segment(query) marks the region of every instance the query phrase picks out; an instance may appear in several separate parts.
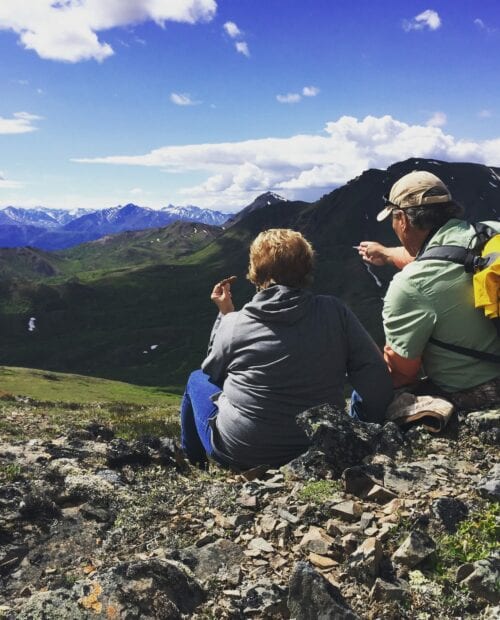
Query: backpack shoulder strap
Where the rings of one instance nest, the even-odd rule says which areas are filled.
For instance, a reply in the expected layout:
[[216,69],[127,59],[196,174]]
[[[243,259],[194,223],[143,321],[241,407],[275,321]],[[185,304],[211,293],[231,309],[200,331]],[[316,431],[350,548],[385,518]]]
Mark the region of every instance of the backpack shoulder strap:
[[469,252],[466,248],[458,246],[446,245],[441,246],[435,246],[427,249],[415,259],[416,261],[434,259],[452,262],[463,265],[465,265],[466,259]]
[[491,353],[486,352],[468,348],[441,341],[433,337],[429,337],[429,342],[437,346],[450,351],[478,359],[484,361],[492,363],[500,363],[500,355],[496,355]]

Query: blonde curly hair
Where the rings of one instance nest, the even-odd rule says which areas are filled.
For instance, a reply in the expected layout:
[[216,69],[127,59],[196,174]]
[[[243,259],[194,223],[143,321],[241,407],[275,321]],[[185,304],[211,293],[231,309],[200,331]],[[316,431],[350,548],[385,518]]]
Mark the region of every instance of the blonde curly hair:
[[247,278],[259,289],[264,289],[274,284],[279,284],[295,288],[302,288],[311,284],[314,261],[314,251],[311,244],[305,239],[301,233],[288,229],[270,229],[260,233],[250,245],[250,260]]

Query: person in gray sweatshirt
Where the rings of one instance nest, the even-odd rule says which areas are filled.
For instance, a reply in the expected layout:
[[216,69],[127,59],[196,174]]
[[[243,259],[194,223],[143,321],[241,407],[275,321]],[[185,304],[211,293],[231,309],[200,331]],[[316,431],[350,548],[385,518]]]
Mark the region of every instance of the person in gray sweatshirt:
[[297,415],[308,408],[326,403],[345,408],[344,386],[347,379],[359,395],[355,413],[363,421],[380,422],[393,395],[391,379],[379,349],[352,312],[334,296],[314,295],[308,288],[312,276],[314,252],[310,244],[300,233],[286,229],[272,229],[260,233],[251,245],[248,278],[257,287],[257,294],[239,311],[234,310],[228,280],[215,284],[211,298],[220,310],[213,329],[208,354],[200,369],[190,375],[181,406],[181,444],[191,463],[205,466],[208,457],[239,471],[262,465],[279,467],[308,449],[308,441],[304,432],[296,423]]

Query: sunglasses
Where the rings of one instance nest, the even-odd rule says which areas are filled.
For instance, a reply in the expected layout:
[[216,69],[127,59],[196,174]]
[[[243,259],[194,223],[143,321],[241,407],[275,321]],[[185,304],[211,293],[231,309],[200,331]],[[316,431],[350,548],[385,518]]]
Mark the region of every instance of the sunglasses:
[[390,208],[391,213],[396,210],[402,210],[400,206],[390,201],[388,196],[387,194],[382,197],[383,201],[383,204],[385,208],[391,207],[391,210]]

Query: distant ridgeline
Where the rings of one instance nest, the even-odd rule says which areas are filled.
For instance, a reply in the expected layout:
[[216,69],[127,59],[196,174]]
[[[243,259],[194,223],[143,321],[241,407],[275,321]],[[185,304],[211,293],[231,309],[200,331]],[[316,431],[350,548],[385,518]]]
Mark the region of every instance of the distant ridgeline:
[[207,209],[201,209],[195,206],[177,207],[171,205],[158,210],[128,204],[123,206],[93,211],[82,209],[70,210],[45,208],[41,207],[30,209],[11,207],[0,209],[0,247],[16,247],[29,246],[46,250],[58,250],[97,239],[105,235],[150,228],[167,226],[177,221],[188,221],[220,226],[233,215]]
[[500,169],[476,164],[438,162],[434,160],[412,159],[396,164],[383,171],[372,169],[313,203],[287,201],[271,193],[264,194],[222,227],[188,222],[177,222],[169,226],[114,235],[58,252],[46,252],[32,248],[0,249],[0,326],[1,332],[0,365],[23,366],[81,373],[149,385],[181,386],[191,369],[198,367],[205,354],[209,332],[217,311],[208,298],[213,284],[225,276],[236,274],[239,278],[232,290],[237,308],[252,296],[253,290],[245,278],[249,244],[258,232],[269,227],[289,227],[302,231],[312,242],[317,252],[317,266],[314,287],[315,292],[337,295],[351,307],[379,343],[383,340],[381,316],[383,294],[393,272],[390,268],[369,270],[352,247],[362,240],[375,239],[390,245],[398,244],[389,222],[377,223],[375,217],[382,206],[382,197],[399,177],[413,170],[422,169],[434,172],[449,186],[454,197],[465,206],[467,220],[497,220],[500,207]]

